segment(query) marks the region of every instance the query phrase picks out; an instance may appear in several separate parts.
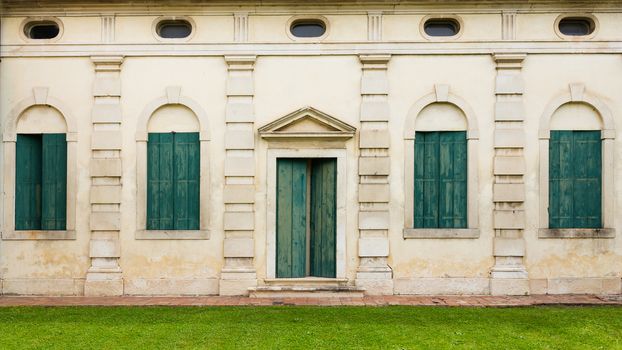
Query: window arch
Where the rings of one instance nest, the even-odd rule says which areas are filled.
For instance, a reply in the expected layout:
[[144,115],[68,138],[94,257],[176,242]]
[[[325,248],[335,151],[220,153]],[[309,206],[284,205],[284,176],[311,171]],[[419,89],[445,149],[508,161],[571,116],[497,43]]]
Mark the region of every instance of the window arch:
[[[137,220],[136,239],[209,239],[209,177],[207,115],[201,107],[194,100],[180,95],[181,89],[177,87],[167,87],[166,95],[150,103],[144,110],[140,116],[136,134],[137,150]],[[160,207],[161,200],[157,207],[152,199],[156,195],[166,195],[175,196],[171,189],[158,189],[155,184],[163,181],[148,161],[148,155],[153,162],[160,154],[166,154],[166,159],[160,160],[173,164],[189,162],[183,168],[187,170],[181,182],[177,181],[180,177],[168,179],[174,189],[175,180],[181,186],[186,186],[189,191],[198,185],[199,191],[190,197],[182,196],[184,205],[189,212],[184,210],[181,216],[172,213],[166,205]],[[180,151],[173,154],[159,151],[169,146]],[[184,188],[179,187],[179,191],[184,192]],[[159,215],[166,210],[167,215]]]
[[[4,171],[4,223],[2,240],[54,240],[75,239],[77,182],[77,137],[75,120],[69,111],[61,101],[48,95],[48,87],[38,87],[33,89],[33,96],[18,103],[7,117],[3,133],[4,155],[5,164]],[[51,166],[48,173],[58,177],[53,179],[48,177],[39,181],[44,181],[41,185],[45,191],[45,179],[51,184],[59,181],[63,186],[51,188],[46,195],[51,200],[64,201],[65,206],[60,208],[58,212],[44,214],[39,220],[46,220],[47,224],[36,225],[17,223],[16,193],[18,177],[16,173],[18,168],[17,159],[35,161],[32,157],[23,154],[18,157],[17,150],[20,140],[22,145],[31,146],[29,150],[41,156],[44,163],[38,162],[36,167]],[[53,148],[59,151],[62,159],[48,159],[47,163],[42,155],[42,147],[49,143],[48,153]],[[57,166],[59,161],[66,163],[65,167]],[[19,180],[24,180],[21,174]],[[25,189],[21,185],[20,190]]]
[[[405,176],[404,191],[405,195],[404,210],[404,238],[479,238],[478,211],[478,176],[477,172],[478,140],[478,134],[477,119],[466,102],[457,96],[450,93],[448,85],[436,85],[435,92],[427,95],[416,102],[411,108],[407,117],[404,130],[405,150]],[[466,211],[465,220],[451,228],[443,228],[443,224],[436,228],[422,227],[418,222],[415,213],[417,206],[415,199],[416,184],[415,163],[416,159],[415,150],[417,141],[416,135],[425,135],[432,136],[432,141],[437,142],[434,138],[438,138],[440,143],[441,134],[445,133],[445,137],[461,139],[466,143],[466,163],[462,172],[466,171],[466,199],[464,203]]]
[[[613,192],[614,187],[613,168],[615,129],[612,115],[608,107],[595,97],[585,92],[585,87],[581,84],[571,84],[569,92],[559,96],[549,103],[540,120],[539,149],[540,158],[539,181],[540,187],[539,238],[606,238],[615,237],[613,205]],[[569,165],[569,169],[590,169],[590,174],[581,175],[579,190],[594,181],[598,189],[585,189],[596,196],[600,190],[600,198],[595,198],[595,203],[590,203],[591,208],[586,215],[576,213],[572,209],[564,209],[563,215],[559,214],[558,203],[559,199],[558,182],[563,181],[571,183],[576,182],[577,176],[557,170],[565,160],[570,161],[575,158],[575,152],[589,152],[600,155],[600,159],[592,159],[601,169]],[[562,158],[558,149],[561,142],[570,145]],[[600,223],[582,219],[589,216],[599,218]],[[551,203],[550,196],[554,196],[556,203]],[[550,153],[551,149],[557,153],[555,157]],[[551,168],[555,173],[555,178],[551,177]],[[579,143],[587,146],[572,146]],[[574,184],[571,191],[576,191]],[[555,187],[551,187],[552,180]],[[586,148],[591,144],[591,148]]]

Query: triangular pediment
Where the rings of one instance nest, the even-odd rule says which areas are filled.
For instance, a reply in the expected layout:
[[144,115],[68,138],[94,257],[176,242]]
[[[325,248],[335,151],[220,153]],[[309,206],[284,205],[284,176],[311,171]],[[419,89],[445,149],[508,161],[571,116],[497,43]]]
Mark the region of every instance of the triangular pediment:
[[260,128],[259,133],[262,138],[269,139],[332,139],[346,139],[354,136],[356,129],[352,126],[316,109],[309,107],[305,107],[280,118]]

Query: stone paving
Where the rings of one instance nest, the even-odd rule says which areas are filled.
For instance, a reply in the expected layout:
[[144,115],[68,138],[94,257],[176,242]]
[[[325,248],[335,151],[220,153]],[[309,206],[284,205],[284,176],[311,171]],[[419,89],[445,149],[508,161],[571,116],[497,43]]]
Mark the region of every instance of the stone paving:
[[492,307],[528,306],[543,305],[622,305],[622,296],[572,295],[532,295],[530,296],[367,296],[359,298],[262,298],[209,296],[203,297],[160,297],[132,296],[110,297],[84,297],[78,296],[64,297],[0,296],[0,307],[13,306],[255,306],[288,305],[342,306],[386,306],[393,305]]

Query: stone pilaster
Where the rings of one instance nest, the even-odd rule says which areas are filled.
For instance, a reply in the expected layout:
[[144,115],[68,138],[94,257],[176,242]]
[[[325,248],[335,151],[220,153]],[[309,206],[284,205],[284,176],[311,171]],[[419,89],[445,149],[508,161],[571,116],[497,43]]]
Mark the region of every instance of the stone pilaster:
[[502,11],[502,40],[516,40],[516,19],[517,15],[516,11]]
[[248,12],[238,12],[234,14],[234,42],[248,42]]
[[255,159],[254,114],[253,101],[254,91],[253,72],[256,56],[226,56],[225,60],[228,66],[225,142],[225,172],[224,203],[225,207],[224,220],[224,254],[225,264],[221,273],[220,290],[220,295],[243,295],[248,293],[248,288],[257,285],[256,271],[254,266],[255,192]]
[[373,12],[368,12],[368,41],[382,41],[382,11],[375,11]]
[[524,182],[525,168],[524,148],[525,144],[523,93],[524,85],[521,73],[524,54],[495,54],[494,59],[497,66],[494,144],[494,186],[493,190],[495,235],[493,247],[493,252],[495,263],[491,271],[491,293],[495,295],[521,295],[529,293],[528,274],[524,265],[525,243],[523,236],[525,225],[525,186]]
[[121,229],[120,208],[121,204],[122,170],[121,154],[122,144],[122,116],[120,103],[121,91],[120,71],[123,58],[118,56],[110,57],[98,56],[91,58],[95,66],[95,77],[93,89],[94,103],[91,117],[92,121],[91,155],[90,168],[91,181],[90,200],[91,209],[90,220],[90,226],[91,236],[89,254],[91,265],[87,273],[85,285],[85,295],[95,296],[106,295],[123,295],[122,271],[118,263],[120,252],[119,234]]
[[358,248],[360,261],[356,279],[356,285],[365,288],[368,294],[393,294],[392,269],[388,266],[389,246],[388,236],[389,222],[389,203],[390,199],[389,178],[390,169],[389,152],[390,144],[387,65],[390,59],[390,55],[361,55],[362,71],[361,91],[362,99],[360,119],[359,148],[360,148],[358,197],[359,205],[359,215],[358,219],[359,235]]

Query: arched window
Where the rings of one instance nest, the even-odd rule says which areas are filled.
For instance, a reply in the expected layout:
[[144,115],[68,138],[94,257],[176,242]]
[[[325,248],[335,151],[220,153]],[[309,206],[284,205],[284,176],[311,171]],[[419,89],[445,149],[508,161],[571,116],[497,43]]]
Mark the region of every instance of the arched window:
[[198,121],[192,112],[184,106],[162,106],[153,114],[148,126],[147,159],[147,230],[199,230],[200,202],[200,150]]
[[66,230],[67,176],[67,157],[66,126],[63,116],[54,108],[47,106],[32,106],[24,112],[18,121],[17,129],[15,175],[15,231],[37,230],[58,231]]
[[5,218],[2,239],[36,240],[75,239],[76,177],[76,134],[73,119],[68,117],[66,110],[58,100],[47,96],[47,88],[34,88],[33,97],[21,102],[9,115],[6,121],[3,138],[5,162],[4,166]]
[[463,113],[453,105],[445,103],[435,103],[423,109],[417,118],[416,124],[414,152],[414,228],[467,228],[467,153],[466,120]]
[[437,92],[421,99],[412,107],[406,122],[405,133],[405,217],[404,238],[479,238],[477,212],[477,129],[475,118],[461,99],[448,93],[446,86],[437,86]]
[[166,97],[157,100],[147,107],[141,117],[137,134],[137,186],[138,190],[136,239],[209,239],[208,224],[208,210],[209,172],[207,160],[208,152],[205,128],[205,115],[195,102],[187,98],[179,97],[179,88],[169,88]]
[[579,86],[574,86],[574,95],[554,101],[544,114],[541,123],[540,148],[540,225],[539,237],[544,238],[605,238],[613,235],[611,212],[613,203],[609,192],[614,190],[611,165],[613,156],[613,131],[609,113],[596,99],[588,97]]

